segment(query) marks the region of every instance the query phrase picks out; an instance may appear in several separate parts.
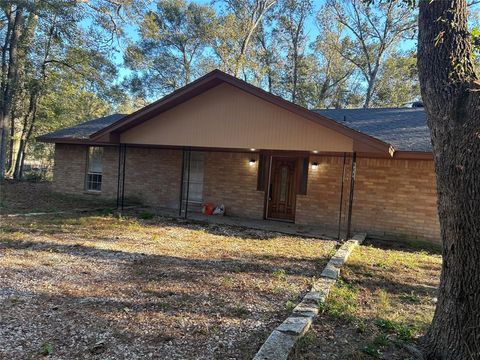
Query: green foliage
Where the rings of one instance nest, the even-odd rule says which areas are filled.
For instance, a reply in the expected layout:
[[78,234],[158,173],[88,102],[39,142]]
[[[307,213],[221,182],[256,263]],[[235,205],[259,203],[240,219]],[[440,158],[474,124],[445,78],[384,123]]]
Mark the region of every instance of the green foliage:
[[157,1],[155,10],[147,11],[144,15],[139,26],[139,33],[140,41],[129,46],[125,55],[125,65],[134,71],[127,83],[133,93],[145,97],[165,94],[187,84],[202,73],[199,68],[199,64],[204,54],[205,47],[213,38],[216,20],[215,12],[211,7],[181,0]]
[[384,107],[402,107],[408,105],[413,102],[421,99],[416,62],[416,58],[415,54],[408,54],[404,55],[399,53],[394,53],[386,59],[378,77],[376,88],[376,92],[372,100],[373,106]]
[[287,273],[285,269],[275,269],[273,272],[274,277],[275,277],[280,280],[286,280],[286,275]]
[[154,218],[155,216],[155,214],[147,211],[142,211],[139,215],[140,218],[144,220],[150,220]]
[[294,302],[290,300],[288,300],[285,304],[285,309],[290,312],[296,307],[296,306],[295,302]]
[[336,318],[344,318],[348,320],[352,320],[356,317],[356,313],[358,308],[358,290],[341,280],[339,280],[336,286],[331,289],[329,296],[326,302],[325,302],[320,305],[320,309],[325,313]]
[[411,342],[414,334],[415,330],[413,326],[397,322],[391,320],[385,319],[380,318],[375,321],[375,325],[380,329],[385,332],[392,333],[396,335],[402,341],[407,342]]
[[53,354],[54,350],[53,345],[48,342],[43,342],[40,349],[40,354],[44,356],[48,356]]

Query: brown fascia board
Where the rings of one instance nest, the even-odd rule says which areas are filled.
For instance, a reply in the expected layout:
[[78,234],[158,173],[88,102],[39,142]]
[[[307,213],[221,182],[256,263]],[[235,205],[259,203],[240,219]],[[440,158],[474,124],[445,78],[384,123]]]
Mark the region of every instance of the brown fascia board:
[[[119,121],[91,135],[90,139],[94,141],[100,138],[107,139],[103,136],[109,133],[120,133],[145,121],[151,118],[153,113],[157,115],[214,87],[222,83],[227,83],[244,91],[310,120],[353,139],[357,144],[357,146],[365,150],[376,152],[383,152],[392,155],[392,149],[391,145],[366,134],[359,132],[337,122],[284,99],[219,70],[213,70],[213,71],[187,85],[131,114]],[[109,139],[118,141],[118,137],[114,136]]]
[[409,151],[396,151],[394,154],[393,158],[396,159],[402,159],[421,160],[433,160],[433,152],[410,151]]
[[118,144],[102,141],[93,141],[89,139],[73,138],[48,138],[41,136],[38,137],[36,137],[36,140],[42,142],[46,143],[65,144],[88,145],[92,146],[93,145],[110,146],[114,146]]

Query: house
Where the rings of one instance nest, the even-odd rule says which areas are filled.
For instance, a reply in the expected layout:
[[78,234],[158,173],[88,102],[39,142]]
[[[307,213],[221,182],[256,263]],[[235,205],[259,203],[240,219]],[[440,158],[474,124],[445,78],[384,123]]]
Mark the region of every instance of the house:
[[308,110],[222,72],[216,70],[165,97],[129,115],[114,114],[42,136],[38,140],[55,143],[54,187],[57,191],[117,199],[117,204],[123,204],[124,199],[135,199],[150,206],[174,209],[185,215],[199,204],[207,202],[225,205],[227,215],[270,221],[283,221],[334,228],[343,232],[365,231],[371,234],[423,239],[435,242],[440,238],[434,168],[429,133],[423,108],[330,110]]

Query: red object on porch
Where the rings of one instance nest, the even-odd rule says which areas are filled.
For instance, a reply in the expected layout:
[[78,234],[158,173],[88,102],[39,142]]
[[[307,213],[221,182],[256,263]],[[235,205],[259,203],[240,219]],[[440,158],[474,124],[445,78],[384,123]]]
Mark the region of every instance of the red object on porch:
[[206,215],[213,215],[213,212],[215,208],[215,205],[212,203],[206,203],[204,204],[203,205],[203,213]]

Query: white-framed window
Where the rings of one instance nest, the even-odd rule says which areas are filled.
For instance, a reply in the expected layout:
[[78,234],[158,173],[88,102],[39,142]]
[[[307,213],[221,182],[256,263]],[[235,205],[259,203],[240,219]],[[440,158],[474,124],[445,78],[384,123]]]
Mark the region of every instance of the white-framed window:
[[88,148],[87,170],[86,179],[86,191],[94,191],[101,192],[102,179],[103,165],[102,167],[103,148],[101,147],[92,146]]

